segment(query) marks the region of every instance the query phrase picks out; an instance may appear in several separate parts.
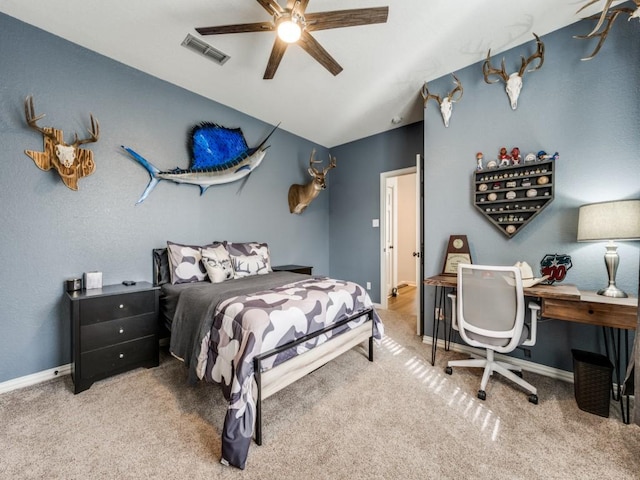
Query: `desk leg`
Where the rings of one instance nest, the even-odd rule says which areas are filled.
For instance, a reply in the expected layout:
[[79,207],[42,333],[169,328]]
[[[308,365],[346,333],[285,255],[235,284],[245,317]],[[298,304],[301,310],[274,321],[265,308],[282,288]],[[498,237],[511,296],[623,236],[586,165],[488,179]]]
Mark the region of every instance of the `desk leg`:
[[[625,424],[630,424],[630,402],[629,395],[626,395],[626,403],[622,392],[624,377],[629,359],[628,330],[624,328],[624,345],[622,345],[621,333],[621,329],[610,327],[602,327],[603,330],[606,356],[611,359],[614,367],[617,388],[612,387],[612,400],[620,402],[621,414],[622,419]],[[621,359],[623,347],[625,352],[624,361]],[[611,353],[609,349],[609,333],[612,351]]]
[[434,307],[432,325],[432,333],[433,337],[432,344],[432,355],[431,362],[433,366],[435,363],[439,333],[440,322],[444,321],[444,327],[443,338],[445,345],[445,350],[448,351],[450,347],[451,337],[451,328],[448,324],[446,287],[436,286]]

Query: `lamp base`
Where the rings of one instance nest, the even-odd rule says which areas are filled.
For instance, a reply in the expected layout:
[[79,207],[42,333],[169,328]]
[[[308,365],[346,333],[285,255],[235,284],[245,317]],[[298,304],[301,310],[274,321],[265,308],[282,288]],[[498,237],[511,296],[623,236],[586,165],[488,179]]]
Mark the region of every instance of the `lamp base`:
[[620,298],[627,298],[628,296],[625,292],[621,290],[614,285],[609,285],[609,286],[598,291],[597,294],[600,295],[609,297]]

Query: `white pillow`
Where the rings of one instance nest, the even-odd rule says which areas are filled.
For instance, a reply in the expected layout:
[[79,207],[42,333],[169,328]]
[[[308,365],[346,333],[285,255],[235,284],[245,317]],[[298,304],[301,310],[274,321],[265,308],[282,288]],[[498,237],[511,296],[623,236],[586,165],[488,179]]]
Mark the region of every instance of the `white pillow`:
[[223,244],[221,244],[214,247],[203,248],[201,252],[202,254],[202,261],[203,263],[209,278],[212,283],[220,283],[234,278],[234,271],[230,256]]
[[238,255],[231,257],[233,265],[234,274],[234,278],[241,278],[256,275],[260,275],[269,273],[269,269],[267,261],[262,255]]

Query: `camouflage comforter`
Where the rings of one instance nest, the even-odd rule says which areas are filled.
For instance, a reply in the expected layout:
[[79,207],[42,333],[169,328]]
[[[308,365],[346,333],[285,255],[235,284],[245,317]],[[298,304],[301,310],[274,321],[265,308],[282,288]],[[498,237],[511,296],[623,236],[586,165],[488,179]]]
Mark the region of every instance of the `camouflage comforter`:
[[[214,314],[212,327],[201,345],[208,344],[207,355],[200,355],[198,371],[203,372],[207,380],[222,384],[225,397],[229,400],[222,438],[222,462],[243,469],[252,438],[255,420],[255,401],[252,387],[254,376],[254,357],[351,316],[372,306],[372,302],[364,289],[355,283],[320,277],[310,278],[253,294],[245,294],[226,299],[219,303]],[[335,330],[317,337],[272,357],[263,363],[266,370],[327,341],[332,337],[357,326],[368,320],[366,315]],[[373,337],[379,340],[383,334],[383,325],[374,310],[373,317]]]

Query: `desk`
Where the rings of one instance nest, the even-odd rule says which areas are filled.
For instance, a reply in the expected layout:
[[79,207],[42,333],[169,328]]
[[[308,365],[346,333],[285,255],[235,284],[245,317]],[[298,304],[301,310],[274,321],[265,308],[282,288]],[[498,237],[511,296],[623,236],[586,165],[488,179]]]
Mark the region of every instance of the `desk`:
[[[609,342],[607,338],[607,329],[610,329],[615,371],[617,375],[618,393],[614,398],[620,397],[622,408],[622,399],[620,395],[621,383],[621,373],[625,372],[629,357],[628,346],[628,331],[636,329],[638,319],[637,315],[638,299],[633,297],[625,298],[614,298],[602,296],[590,291],[581,291],[574,285],[539,285],[523,289],[525,296],[538,298],[541,304],[541,316],[548,318],[594,325],[603,327],[606,353],[609,358]],[[445,349],[448,351],[453,330],[447,324],[445,288],[457,288],[457,275],[435,275],[424,280],[423,284],[436,287],[436,298],[433,321],[432,365],[435,364],[436,351],[440,321],[444,321],[444,333]],[[620,358],[622,345],[620,338],[621,329],[624,333],[625,361],[621,363]],[[629,424],[629,416],[625,417],[624,408],[621,409],[624,422]],[[629,408],[629,400],[627,396],[627,413]]]

